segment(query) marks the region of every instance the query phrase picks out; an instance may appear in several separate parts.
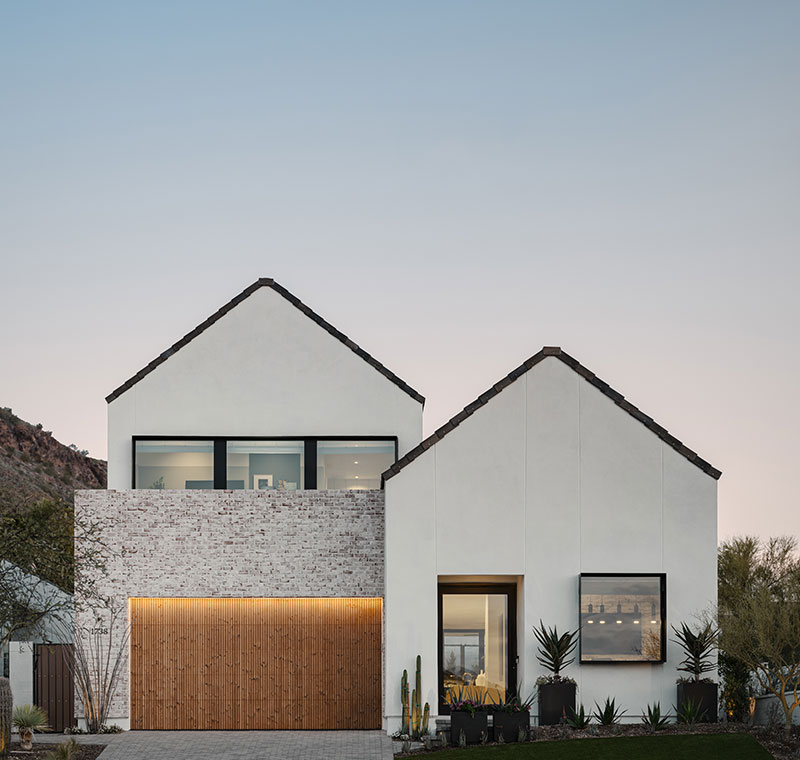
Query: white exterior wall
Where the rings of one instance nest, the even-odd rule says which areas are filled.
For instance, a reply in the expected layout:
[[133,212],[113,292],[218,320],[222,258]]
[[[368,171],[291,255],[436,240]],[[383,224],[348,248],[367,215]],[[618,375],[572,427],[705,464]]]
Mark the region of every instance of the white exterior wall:
[[417,653],[423,660],[423,696],[437,712],[437,585],[440,580],[481,580],[501,582],[518,579],[518,675],[526,695],[534,690],[536,677],[545,673],[536,660],[536,647],[531,628],[541,620],[562,630],[578,628],[578,585],[580,572],[667,573],[667,663],[573,665],[565,672],[578,681],[578,700],[588,707],[610,696],[636,721],[647,703],[659,700],[668,711],[675,702],[676,666],[681,658],[668,625],[686,621],[716,602],[716,557],[717,535],[716,482],[559,360],[547,357],[386,483],[386,730],[397,731],[400,717],[399,682],[403,668],[411,669]]
[[108,489],[131,489],[132,435],[195,436],[398,436],[399,457],[420,442],[422,431],[422,405],[271,288],[261,287],[108,405]]
[[34,703],[34,683],[33,679],[34,649],[34,643],[14,641],[8,644],[9,662],[9,677],[13,700],[13,707]]

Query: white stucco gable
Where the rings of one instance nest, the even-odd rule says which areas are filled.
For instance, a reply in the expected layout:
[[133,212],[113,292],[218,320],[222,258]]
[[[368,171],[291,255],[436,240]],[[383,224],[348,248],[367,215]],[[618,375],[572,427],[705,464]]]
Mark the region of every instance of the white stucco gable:
[[[398,460],[384,475],[387,480],[393,477],[455,430],[518,380],[536,368],[541,375],[541,363],[553,369],[555,360],[573,372],[562,372],[560,377],[570,377],[574,374],[581,378],[602,396],[686,459],[716,481],[722,473],[700,457],[651,418],[628,401],[619,393],[559,347],[545,347],[495,384],[421,443]],[[499,409],[497,402],[492,402],[492,408]]]
[[[528,695],[541,672],[530,628],[541,620],[562,630],[579,628],[578,588],[581,574],[652,574],[666,577],[666,623],[687,621],[716,602],[717,471],[575,360],[556,348],[544,349],[504,378],[383,474],[386,482],[386,670],[388,684],[394,683],[409,660],[419,654],[430,667],[423,675],[423,699],[438,705],[437,587],[441,583],[515,583],[517,591],[516,632],[519,660],[517,677]],[[568,674],[577,680],[581,700],[588,705],[611,694],[633,716],[648,702],[672,703],[680,653],[668,635],[665,662],[656,665],[620,664],[574,665]],[[386,729],[395,730],[399,717],[399,699],[391,688],[387,690]]]
[[176,436],[397,436],[400,456],[420,441],[423,397],[274,281],[265,279],[254,284],[108,396],[109,489],[131,488],[131,438],[135,435]]

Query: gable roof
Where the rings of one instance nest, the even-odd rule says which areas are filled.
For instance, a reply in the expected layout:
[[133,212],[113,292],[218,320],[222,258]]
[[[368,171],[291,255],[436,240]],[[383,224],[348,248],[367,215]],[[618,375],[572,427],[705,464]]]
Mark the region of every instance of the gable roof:
[[106,397],[106,401],[110,403],[125,392],[247,298],[262,287],[271,288],[327,332],[338,340],[415,400],[424,405],[425,399],[415,390],[345,335],[317,314],[286,289],[271,278],[260,278],[244,290],[207,319],[175,343]]
[[644,425],[666,443],[712,478],[719,479],[721,472],[699,456],[652,419],[641,411],[575,359],[558,347],[545,347],[495,384],[413,449],[407,453],[383,473],[383,479],[388,480],[438,442],[479,409],[484,406],[504,389],[541,361],[548,357],[555,357],[571,368],[621,408]]

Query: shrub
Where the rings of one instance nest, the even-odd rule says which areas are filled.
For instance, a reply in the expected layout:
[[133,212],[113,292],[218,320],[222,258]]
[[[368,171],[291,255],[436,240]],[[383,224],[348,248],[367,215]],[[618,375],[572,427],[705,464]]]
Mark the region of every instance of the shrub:
[[80,748],[75,739],[72,738],[67,741],[58,744],[55,749],[51,750],[44,755],[44,760],[75,760],[78,756]]
[[647,706],[647,713],[642,715],[642,723],[652,732],[656,732],[664,729],[668,722],[668,716],[662,716],[661,713],[660,703],[657,702],[652,705]]
[[572,710],[572,715],[566,718],[567,724],[576,729],[581,730],[585,729],[589,724],[591,715],[586,714],[584,706],[581,702],[578,711]]
[[624,715],[626,711],[620,711],[615,704],[615,699],[607,697],[602,708],[595,701],[595,711],[594,716],[598,723],[603,726],[611,726],[619,723],[620,719]]

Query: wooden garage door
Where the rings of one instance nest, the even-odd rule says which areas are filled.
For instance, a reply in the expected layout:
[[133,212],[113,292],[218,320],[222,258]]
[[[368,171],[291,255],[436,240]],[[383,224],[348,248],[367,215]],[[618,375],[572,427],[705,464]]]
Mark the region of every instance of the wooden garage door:
[[131,599],[131,727],[138,729],[375,729],[381,726],[381,630],[382,600],[373,598],[299,599],[136,599]]

